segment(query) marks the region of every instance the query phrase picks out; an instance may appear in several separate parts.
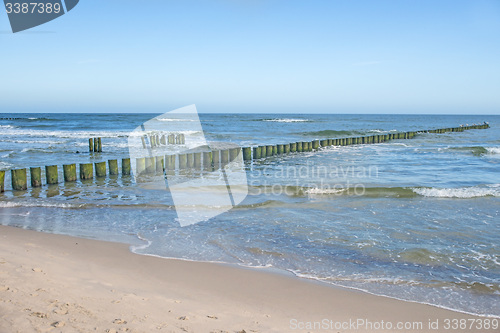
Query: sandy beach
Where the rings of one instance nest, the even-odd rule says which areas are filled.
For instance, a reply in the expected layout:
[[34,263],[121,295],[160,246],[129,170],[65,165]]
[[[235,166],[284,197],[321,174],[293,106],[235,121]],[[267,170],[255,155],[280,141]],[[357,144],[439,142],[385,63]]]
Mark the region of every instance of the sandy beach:
[[[426,332],[437,331],[429,327],[429,323],[438,324],[442,330],[448,319],[483,319],[426,305],[401,301],[345,289],[332,287],[316,282],[268,271],[242,268],[219,264],[182,261],[137,255],[130,252],[127,245],[44,233],[11,227],[0,226],[0,332],[153,332],[335,332],[368,331],[400,332],[405,331]],[[410,330],[398,329],[396,325],[412,325]],[[456,331],[478,331],[476,328]]]

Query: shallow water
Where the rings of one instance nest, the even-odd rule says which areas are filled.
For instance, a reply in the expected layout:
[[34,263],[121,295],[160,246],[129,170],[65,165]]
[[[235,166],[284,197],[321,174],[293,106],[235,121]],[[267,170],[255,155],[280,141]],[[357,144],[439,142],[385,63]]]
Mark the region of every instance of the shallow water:
[[[240,205],[208,221],[180,228],[170,192],[156,184],[138,186],[131,177],[113,177],[81,183],[54,185],[19,193],[8,190],[0,196],[0,223],[50,232],[130,243],[135,252],[184,259],[226,262],[252,266],[270,266],[293,272],[298,275],[393,297],[432,304],[471,313],[500,316],[500,116],[342,115],[263,115],[208,114],[200,116],[207,140],[231,142],[246,146],[376,134],[394,131],[411,131],[455,126],[489,121],[491,129],[441,134],[421,134],[410,140],[397,140],[379,144],[326,148],[319,151],[270,158],[246,165],[250,193]],[[0,114],[0,118],[14,116],[20,120],[0,120],[0,169],[86,162],[128,157],[127,135],[130,131],[156,115],[140,114],[120,115]],[[103,154],[91,156],[87,153],[89,137],[103,137]],[[205,182],[223,174],[200,175]]]

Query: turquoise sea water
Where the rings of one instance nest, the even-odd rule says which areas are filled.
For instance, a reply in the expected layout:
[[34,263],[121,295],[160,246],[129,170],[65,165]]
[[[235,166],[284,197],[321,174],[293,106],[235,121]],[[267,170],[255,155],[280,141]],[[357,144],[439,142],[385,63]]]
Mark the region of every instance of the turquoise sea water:
[[[421,134],[410,140],[397,140],[379,144],[325,148],[317,151],[270,158],[245,165],[250,193],[242,203],[231,210],[208,221],[180,228],[171,197],[166,189],[138,187],[131,177],[109,177],[84,183],[61,184],[20,192],[11,192],[7,176],[6,192],[0,195],[0,223],[43,231],[129,243],[136,253],[195,260],[223,262],[288,270],[300,276],[407,300],[416,301],[476,314],[500,316],[500,116],[354,115],[215,114],[202,114],[200,118],[206,138],[211,141],[231,142],[246,146],[368,135],[398,131],[413,131],[489,122],[491,129],[441,134]],[[155,114],[69,114],[0,114],[0,118],[19,118],[14,120],[0,120],[0,170],[22,167],[91,162],[128,156],[127,134]],[[103,137],[103,154],[90,156],[88,152],[88,137]]]

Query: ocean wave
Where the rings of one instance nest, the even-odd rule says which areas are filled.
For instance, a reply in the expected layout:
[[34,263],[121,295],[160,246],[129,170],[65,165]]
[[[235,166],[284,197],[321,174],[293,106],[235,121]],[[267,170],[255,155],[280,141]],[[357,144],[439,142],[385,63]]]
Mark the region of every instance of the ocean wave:
[[313,187],[289,185],[283,185],[279,187],[264,185],[254,187],[262,193],[276,193],[278,187],[281,189],[280,193],[290,196],[309,196],[313,195],[324,196],[354,196],[376,198],[414,198],[420,196],[442,198],[466,198],[485,197],[489,196],[500,197],[500,184],[492,184],[494,185],[472,187],[456,188],[442,188],[444,189],[425,187],[364,187],[360,186],[356,187],[343,187],[338,185],[330,187],[326,186],[320,187]]
[[443,198],[460,198],[464,199],[471,198],[492,196],[495,197],[500,197],[500,188],[491,186],[489,187],[473,187],[451,188],[412,188],[412,191],[422,196],[428,197]]
[[486,147],[485,149],[487,150],[489,154],[500,154],[500,147]]
[[397,187],[350,187],[346,186],[344,187],[336,185],[331,187],[326,186],[320,187],[313,187],[290,185],[275,186],[262,185],[253,187],[258,189],[259,193],[276,193],[279,188],[281,193],[290,196],[298,196],[296,197],[305,196],[318,195],[331,196],[362,196],[375,198],[380,197],[384,198],[388,197],[397,198],[409,198],[416,197],[418,194],[414,192],[411,188]]
[[339,130],[323,130],[319,131],[315,131],[309,132],[297,133],[303,136],[310,136],[326,138],[327,137],[331,137],[346,136],[362,134],[363,133],[355,131]]
[[17,126],[9,125],[0,125],[0,129],[9,129],[18,128]]
[[[29,143],[33,141],[26,141],[26,137],[49,138],[76,139],[87,139],[92,137],[111,138],[126,138],[130,136],[140,136],[153,133],[160,134],[177,134],[181,133],[187,135],[201,134],[201,131],[195,131],[191,130],[170,132],[155,131],[145,132],[121,132],[117,131],[113,132],[109,131],[55,131],[33,130],[14,129],[10,128],[6,131],[0,131],[0,136],[8,136],[13,137],[17,136],[24,137],[22,143]],[[20,140],[15,142],[21,142]]]
[[[468,147],[453,147],[445,148],[445,150],[452,151],[462,152],[471,153],[475,156],[481,156],[489,153],[489,149],[481,146],[470,146]],[[438,149],[438,151],[442,151],[444,149]]]
[[289,118],[276,118],[274,119],[262,119],[262,121],[269,122],[277,122],[286,123],[305,122],[309,122],[311,121],[307,119]]
[[345,191],[344,189],[338,189],[320,188],[313,188],[305,190],[305,193],[314,195],[331,194],[339,194]]
[[[11,164],[6,162],[0,161],[0,170],[5,169],[10,169],[13,165]],[[2,158],[4,158],[3,156]]]
[[155,120],[162,122],[193,122],[197,120],[192,119],[188,119],[170,118],[155,118]]
[[81,204],[77,205],[78,204],[60,203],[56,203],[40,202],[42,201],[36,202],[18,202],[4,201],[0,201],[0,208],[6,208],[29,207],[37,207],[60,208],[81,208],[85,207],[85,204]]

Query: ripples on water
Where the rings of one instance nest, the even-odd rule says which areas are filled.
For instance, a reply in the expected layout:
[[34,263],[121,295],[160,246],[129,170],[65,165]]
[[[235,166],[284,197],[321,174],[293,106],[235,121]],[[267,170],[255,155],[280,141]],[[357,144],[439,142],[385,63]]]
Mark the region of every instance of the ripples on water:
[[[424,129],[455,126],[460,124],[489,121],[492,129],[442,134],[422,134],[412,140],[397,140],[387,143],[362,146],[332,147],[319,151],[272,158],[247,165],[246,170],[249,182],[249,196],[237,207],[208,221],[182,228],[177,224],[175,209],[168,189],[154,185],[137,187],[132,178],[121,177],[44,187],[17,193],[10,191],[0,194],[0,223],[25,227],[43,231],[131,243],[135,252],[177,258],[235,263],[252,266],[271,266],[290,271],[298,275],[384,295],[442,306],[467,312],[500,316],[500,212],[500,117],[495,116],[255,115],[201,115],[202,124],[208,140],[224,140],[246,145],[279,143]],[[51,164],[82,163],[127,156],[127,132],[156,115],[16,115],[18,120],[0,120],[0,168],[39,166]],[[92,157],[85,153],[88,137],[103,137],[103,156]],[[200,177],[222,177],[217,173]]]

